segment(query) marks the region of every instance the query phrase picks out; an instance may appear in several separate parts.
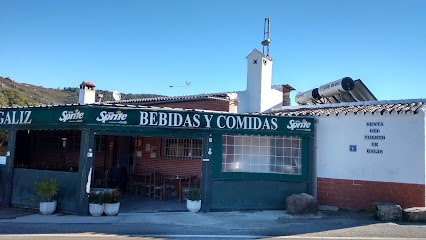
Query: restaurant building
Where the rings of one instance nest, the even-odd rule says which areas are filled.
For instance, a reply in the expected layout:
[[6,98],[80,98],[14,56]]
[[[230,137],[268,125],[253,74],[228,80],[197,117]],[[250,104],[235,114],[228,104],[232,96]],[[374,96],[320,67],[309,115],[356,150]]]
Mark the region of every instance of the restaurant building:
[[56,178],[60,187],[58,198],[58,210],[84,215],[88,212],[88,194],[93,187],[102,187],[108,174],[112,185],[133,193],[132,177],[155,171],[165,176],[196,176],[202,192],[202,211],[242,209],[282,209],[285,197],[295,192],[312,192],[312,148],[315,125],[313,117],[287,117],[258,114],[233,114],[224,112],[147,107],[143,106],[99,104],[95,103],[51,106],[4,108],[0,109],[0,128],[8,133],[8,141],[3,144],[4,148],[3,155],[0,159],[1,186],[0,195],[2,206],[37,207],[32,200],[34,183],[47,176]]
[[[424,99],[385,101],[378,101],[360,80],[353,81],[347,77],[300,95],[296,102],[312,101],[313,105],[290,106],[290,92],[295,89],[288,85],[271,86],[272,58],[255,49],[247,57],[247,90],[238,92],[189,96],[120,100],[109,102],[96,101],[95,85],[84,81],[80,86],[79,104],[6,108],[0,108],[0,131],[3,135],[0,150],[0,200],[2,206],[34,207],[34,183],[47,176],[56,178],[59,184],[58,210],[83,215],[88,214],[88,194],[92,188],[117,187],[126,193],[168,201],[175,198],[181,199],[182,189],[173,188],[173,179],[194,179],[193,186],[201,189],[202,211],[284,209],[286,197],[294,193],[308,193],[317,197],[320,204],[353,209],[371,209],[374,201],[396,202],[403,207],[425,207],[426,161],[425,137],[426,133]],[[170,181],[158,195],[147,194],[146,177],[157,172]]]
[[141,198],[150,197],[166,200],[174,197],[182,198],[182,189],[165,189],[175,184],[163,184],[163,191],[147,194],[147,176],[154,173],[172,181],[177,178],[193,179],[193,186],[201,189],[202,211],[258,209],[283,209],[286,196],[294,193],[313,192],[314,181],[312,173],[313,147],[315,124],[313,117],[286,117],[260,113],[290,103],[290,91],[295,89],[288,85],[272,86],[272,58],[255,49],[247,57],[247,90],[238,92],[189,96],[120,100],[109,102],[94,101],[96,97],[95,84],[85,81],[80,85],[79,104],[7,108],[0,108],[0,129],[5,134],[0,155],[0,184],[5,187],[0,189],[1,206],[37,207],[34,197],[34,183],[46,177],[54,177],[59,183],[58,210],[84,215],[88,213],[88,194],[92,188],[107,187],[119,187],[123,192],[139,194]]

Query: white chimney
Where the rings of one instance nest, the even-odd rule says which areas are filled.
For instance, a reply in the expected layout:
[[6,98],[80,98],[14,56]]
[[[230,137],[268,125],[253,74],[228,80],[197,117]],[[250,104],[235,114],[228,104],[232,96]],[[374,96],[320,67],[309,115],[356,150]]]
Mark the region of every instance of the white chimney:
[[[238,112],[244,113],[247,112],[262,112],[270,108],[275,98],[272,99],[272,91],[271,87],[272,81],[272,64],[273,62],[271,58],[256,49],[255,49],[246,57],[247,61],[247,84],[246,91],[239,93],[241,100],[239,105]],[[282,94],[279,101],[282,102]]]
[[90,104],[95,103],[96,99],[95,89],[95,85],[93,83],[84,81],[80,84],[79,97],[78,103],[81,104]]

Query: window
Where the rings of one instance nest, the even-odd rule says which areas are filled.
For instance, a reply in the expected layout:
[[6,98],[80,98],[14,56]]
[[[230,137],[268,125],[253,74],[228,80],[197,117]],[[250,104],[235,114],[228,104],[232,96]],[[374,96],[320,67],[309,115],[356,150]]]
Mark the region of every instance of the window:
[[81,131],[77,130],[34,130],[30,131],[24,130],[18,130],[16,133],[15,155],[14,166],[18,168],[37,169],[55,171],[78,171],[81,135]]
[[42,153],[52,151],[60,151],[64,149],[63,143],[66,138],[66,148],[68,152],[80,152],[80,147],[81,135],[80,131],[52,131],[48,134],[37,134],[35,135],[37,143],[41,143],[39,147],[36,150],[37,152]]
[[222,156],[222,172],[241,172],[264,173],[275,173],[284,174],[301,175],[302,164],[301,161],[301,139],[298,137],[269,136],[223,135]]
[[191,139],[171,138],[164,138],[162,144],[162,155],[163,157],[186,158],[201,158],[202,156],[202,140],[200,139]]

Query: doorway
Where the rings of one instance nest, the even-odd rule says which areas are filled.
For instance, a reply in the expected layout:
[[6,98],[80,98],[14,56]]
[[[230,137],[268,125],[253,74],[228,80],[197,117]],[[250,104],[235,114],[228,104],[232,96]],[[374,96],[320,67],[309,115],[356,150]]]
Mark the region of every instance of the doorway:
[[181,211],[186,210],[185,203],[185,194],[192,188],[200,188],[202,159],[202,139],[192,138],[161,137],[153,136],[127,136],[105,135],[96,135],[95,141],[96,151],[93,163],[95,187],[118,188],[122,191],[123,211],[141,212],[164,211]]

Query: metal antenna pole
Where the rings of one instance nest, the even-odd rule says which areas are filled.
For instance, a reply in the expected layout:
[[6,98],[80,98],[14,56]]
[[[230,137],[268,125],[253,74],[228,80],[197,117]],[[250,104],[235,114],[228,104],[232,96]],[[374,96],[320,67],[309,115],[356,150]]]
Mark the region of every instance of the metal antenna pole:
[[265,54],[265,46],[267,51],[266,56],[269,56],[269,46],[271,42],[270,35],[270,20],[269,18],[265,18],[264,23],[264,39],[261,43],[263,47],[263,54]]

